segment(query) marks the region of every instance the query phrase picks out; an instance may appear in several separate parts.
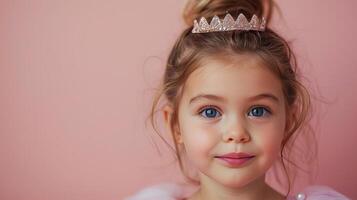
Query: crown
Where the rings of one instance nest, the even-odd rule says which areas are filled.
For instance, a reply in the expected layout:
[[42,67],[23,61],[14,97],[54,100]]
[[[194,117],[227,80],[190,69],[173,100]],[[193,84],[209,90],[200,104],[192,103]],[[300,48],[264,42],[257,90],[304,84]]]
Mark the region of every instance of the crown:
[[249,23],[248,21],[244,14],[240,13],[236,21],[233,18],[229,13],[227,13],[222,22],[216,14],[212,19],[210,24],[208,24],[207,20],[203,17],[202,16],[199,23],[195,18],[194,22],[194,26],[192,30],[192,33],[196,33],[217,32],[221,31],[242,30],[248,31],[250,30],[263,31],[265,30],[266,22],[265,18],[263,16],[261,22],[255,14],[254,14]]

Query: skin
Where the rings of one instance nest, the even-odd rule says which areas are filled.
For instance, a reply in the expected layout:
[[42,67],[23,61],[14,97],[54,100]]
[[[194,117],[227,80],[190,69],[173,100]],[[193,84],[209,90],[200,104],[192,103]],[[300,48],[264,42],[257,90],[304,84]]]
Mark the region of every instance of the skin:
[[[188,78],[183,91],[182,98],[179,104],[178,129],[175,133],[177,142],[184,147],[189,161],[198,171],[201,187],[187,199],[191,200],[253,200],[270,199],[275,200],[284,199],[283,195],[276,191],[265,182],[265,174],[278,158],[286,122],[286,114],[284,104],[284,98],[279,79],[265,67],[257,56],[246,54],[233,59],[210,59],[202,66],[193,72]],[[231,167],[214,156],[216,156],[233,152],[243,152],[255,155],[250,161],[239,167]],[[166,105],[164,111],[165,125],[169,127],[173,107]],[[218,95],[221,99],[205,98],[197,98],[190,103],[191,99],[200,94]],[[263,93],[269,93],[276,97],[276,101],[267,97],[256,99],[250,98]]]

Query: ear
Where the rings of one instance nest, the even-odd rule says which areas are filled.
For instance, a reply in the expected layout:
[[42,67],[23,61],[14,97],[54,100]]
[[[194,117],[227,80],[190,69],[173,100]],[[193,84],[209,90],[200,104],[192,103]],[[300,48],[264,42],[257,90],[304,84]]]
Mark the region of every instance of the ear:
[[172,120],[173,110],[172,106],[168,105],[165,105],[163,109],[164,120],[165,126],[168,132],[172,135],[174,135],[176,142],[179,144],[183,143],[181,134],[180,133],[178,129],[179,128],[173,127],[174,130],[172,130],[170,125]]

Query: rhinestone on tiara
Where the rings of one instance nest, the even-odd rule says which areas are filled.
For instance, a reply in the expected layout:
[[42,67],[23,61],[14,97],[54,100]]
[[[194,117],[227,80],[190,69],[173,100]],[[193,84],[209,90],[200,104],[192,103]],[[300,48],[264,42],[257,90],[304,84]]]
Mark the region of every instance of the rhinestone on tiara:
[[204,17],[201,17],[200,21],[198,22],[195,18],[194,22],[194,26],[192,30],[192,33],[198,33],[215,32],[224,31],[239,30],[250,31],[248,30],[265,31],[266,21],[264,17],[262,17],[262,20],[258,20],[260,19],[254,14],[250,22],[247,19],[244,15],[245,14],[240,13],[237,19],[238,20],[234,20],[232,16],[228,13],[227,13],[222,22],[216,14],[212,19],[210,25]]

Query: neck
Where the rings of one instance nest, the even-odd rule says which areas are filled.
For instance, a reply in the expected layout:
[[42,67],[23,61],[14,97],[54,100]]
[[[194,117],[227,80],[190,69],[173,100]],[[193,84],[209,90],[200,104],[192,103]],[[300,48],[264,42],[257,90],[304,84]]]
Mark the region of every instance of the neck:
[[201,186],[196,195],[197,195],[198,199],[205,200],[237,200],[235,199],[244,200],[261,200],[263,196],[266,199],[270,199],[270,198],[274,192],[272,188],[265,182],[265,175],[262,176],[244,186],[240,187],[230,187],[220,184],[213,180],[203,174],[200,174],[201,182]]

